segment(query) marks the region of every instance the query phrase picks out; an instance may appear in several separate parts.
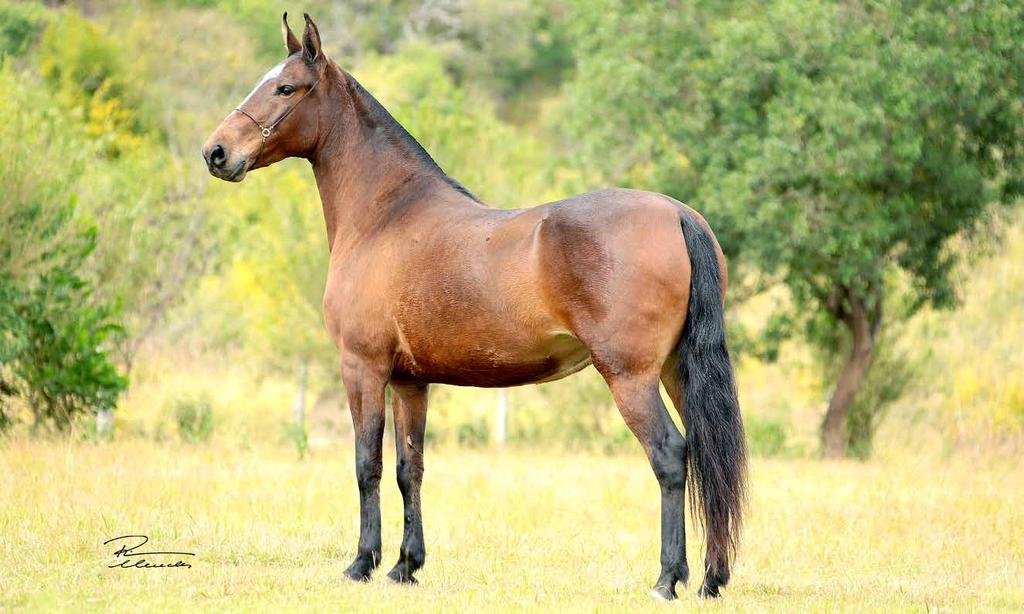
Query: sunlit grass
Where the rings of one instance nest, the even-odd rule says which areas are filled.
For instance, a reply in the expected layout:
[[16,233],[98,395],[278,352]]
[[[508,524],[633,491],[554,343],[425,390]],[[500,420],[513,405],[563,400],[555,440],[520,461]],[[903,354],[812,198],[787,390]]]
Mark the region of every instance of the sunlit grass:
[[[125,437],[109,445],[9,439],[0,452],[0,608],[62,610],[363,610],[494,611],[500,609],[551,611],[632,611],[651,607],[646,591],[658,574],[658,490],[643,455],[595,456],[515,452],[428,451],[424,501],[428,561],[416,588],[391,585],[380,572],[370,585],[343,582],[341,572],[353,554],[358,530],[357,496],[349,447],[320,449],[302,463],[287,446],[230,443],[225,439],[197,447]],[[1019,610],[1024,601],[1024,474],[1018,463],[963,461],[923,464],[890,460],[885,463],[829,463],[810,460],[754,461],[748,526],[726,598],[701,608],[753,611]],[[197,552],[191,570],[106,570],[106,538],[135,532],[148,534],[156,547]],[[401,537],[401,506],[389,450],[382,493],[385,567],[394,562]],[[695,582],[684,592],[682,605],[693,609],[700,566],[699,535],[690,530],[689,559]]]

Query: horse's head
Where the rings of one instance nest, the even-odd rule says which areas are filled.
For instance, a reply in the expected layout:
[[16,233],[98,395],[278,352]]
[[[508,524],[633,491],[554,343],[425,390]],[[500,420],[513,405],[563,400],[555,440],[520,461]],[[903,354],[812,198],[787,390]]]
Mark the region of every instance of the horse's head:
[[286,12],[282,19],[282,29],[288,57],[268,72],[236,109],[229,114],[207,140],[202,151],[210,173],[219,178],[230,181],[241,181],[249,170],[266,166],[288,157],[309,155],[316,144],[318,133],[318,116],[324,87],[319,85],[325,74],[328,62],[321,49],[321,41],[317,27],[307,14],[301,45],[289,28]]

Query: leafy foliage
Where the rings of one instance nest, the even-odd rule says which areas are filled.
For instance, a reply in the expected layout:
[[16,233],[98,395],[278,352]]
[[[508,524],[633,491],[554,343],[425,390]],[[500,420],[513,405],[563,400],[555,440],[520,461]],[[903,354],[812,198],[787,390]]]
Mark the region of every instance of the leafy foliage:
[[281,439],[292,444],[295,448],[300,460],[305,459],[309,452],[309,434],[308,430],[304,424],[298,424],[293,421],[286,421],[281,423]]
[[[56,93],[49,104],[81,127],[83,143],[99,155],[90,160],[87,174],[63,177],[74,185],[79,202],[79,214],[104,230],[89,264],[93,275],[105,281],[97,290],[104,300],[120,302],[124,307],[123,324],[127,332],[116,340],[115,355],[129,372],[139,350],[210,267],[216,264],[217,247],[231,227],[214,207],[215,200],[206,198],[207,179],[192,169],[192,144],[198,137],[197,113],[209,111],[198,107],[195,90],[167,84],[174,76],[184,79],[165,58],[184,56],[183,45],[216,35],[228,42],[236,33],[221,20],[198,16],[187,23],[179,16],[166,16],[161,22],[162,32],[182,32],[175,36],[162,35],[154,29],[157,24],[128,19],[106,27],[68,11],[50,24],[39,47],[40,72]],[[197,56],[184,66],[191,70],[232,67],[238,55],[221,53],[215,64]],[[225,92],[224,82],[217,82],[203,94]],[[176,153],[187,146],[190,151],[186,159]],[[237,54],[247,51],[246,45],[237,45]]]
[[371,58],[352,71],[424,147],[447,173],[456,178],[485,201],[499,207],[529,206],[564,196],[565,191],[572,188],[576,177],[562,169],[555,151],[497,117],[496,110],[491,102],[457,86],[446,72],[441,53],[414,42],[402,48],[394,55]]
[[204,397],[184,397],[176,400],[173,404],[173,414],[179,436],[184,443],[200,443],[208,441],[213,431],[213,413],[210,401]]
[[[885,336],[877,344],[876,355],[866,375],[862,389],[852,403],[845,428],[846,443],[849,456],[866,460],[871,454],[875,435],[883,419],[894,403],[898,400],[922,378],[926,367],[926,358],[895,345],[896,331],[887,329]],[[901,328],[899,324],[892,326],[894,330]]]
[[786,452],[787,442],[787,436],[785,426],[779,421],[757,416],[752,419],[745,419],[744,426],[751,454],[755,456],[770,457],[782,455]]
[[21,348],[13,362],[12,374],[33,412],[36,427],[48,421],[61,430],[68,430],[76,414],[103,409],[113,409],[127,382],[110,361],[104,347],[110,337],[122,331],[116,323],[117,307],[89,304],[90,287],[87,282],[70,271],[59,269],[47,273],[33,290],[15,302],[16,319],[8,329],[21,337]]
[[[0,396],[18,396],[32,412],[35,427],[50,423],[65,431],[77,414],[112,408],[127,384],[107,356],[110,341],[120,333],[118,303],[94,300],[95,282],[79,272],[96,247],[96,229],[76,219],[77,201],[64,177],[54,176],[48,161],[63,159],[65,172],[78,173],[83,156],[77,142],[61,133],[67,126],[49,109],[48,101],[19,86],[19,76],[6,67],[0,70],[0,87],[10,95],[0,102],[0,112],[12,119],[0,126],[0,135],[5,143],[0,181],[7,187],[0,195],[0,219],[10,235],[0,247],[0,350]],[[9,425],[14,419],[2,405],[0,424]]]
[[145,130],[134,110],[138,105],[127,82],[124,55],[112,39],[105,36],[99,26],[72,12],[63,12],[47,26],[40,44],[40,72],[55,88],[58,99],[68,110],[81,116],[85,121],[85,132],[92,137],[106,155],[113,157],[135,150],[142,145],[140,134]]
[[[1021,7],[993,0],[957,5],[935,2],[777,0],[767,3],[596,0],[390,0],[386,2],[312,0],[305,8],[317,18],[329,56],[354,73],[422,143],[441,166],[484,200],[501,207],[530,205],[613,183],[667,192],[707,213],[731,259],[731,300],[755,297],[738,311],[751,334],[730,323],[733,347],[744,350],[762,378],[741,374],[740,383],[757,402],[745,404],[752,446],[769,455],[810,449],[811,433],[801,434],[825,398],[816,382],[841,376],[844,356],[856,349],[847,322],[854,301],[875,321],[869,361],[842,434],[853,455],[866,455],[883,416],[904,394],[944,417],[937,422],[952,441],[982,446],[1020,436],[1024,395],[1007,375],[1015,364],[1012,290],[979,290],[992,301],[967,296],[965,322],[932,311],[952,305],[967,270],[957,260],[985,245],[991,214],[1021,190]],[[133,387],[173,399],[199,387],[200,365],[216,366],[209,388],[221,395],[222,370],[238,381],[215,404],[265,414],[271,431],[290,407],[296,372],[310,364],[312,393],[338,386],[336,353],[322,325],[321,302],[327,255],[318,198],[305,162],[293,161],[255,173],[240,186],[211,182],[196,152],[199,143],[283,51],[277,21],[284,6],[272,0],[161,0],[90,3],[84,11],[0,0],[0,45],[3,124],[0,128],[0,397],[0,426],[30,411],[29,388],[15,370],[31,349],[30,334],[76,359],[37,351],[35,370],[64,373],[63,386],[87,405],[110,405],[119,388],[104,363],[133,378]],[[614,450],[635,445],[598,374],[588,371],[567,381],[513,392],[508,426],[510,442]],[[437,387],[432,395],[430,440],[482,446],[492,433],[493,392]],[[926,363],[946,375],[920,381],[922,348],[945,347],[935,330],[899,325],[916,312],[939,331],[954,330],[951,354],[974,357],[961,366],[953,355]],[[117,420],[120,431],[149,405],[171,407],[140,395],[127,396]],[[770,372],[802,375],[773,392]],[[988,331],[996,313],[1010,341]],[[99,389],[82,389],[84,377],[96,377]],[[317,437],[293,438],[300,452]],[[240,415],[239,426],[260,422]]]
[[26,54],[36,38],[43,29],[46,12],[44,7],[35,4],[18,2],[11,2],[4,0],[0,5],[0,61],[6,56],[18,57]]
[[241,344],[260,357],[259,364],[266,371],[293,375],[303,363],[311,364],[315,376],[324,382],[337,379],[337,352],[324,327],[322,315],[322,301],[328,254],[322,216],[312,183],[294,168],[269,168],[256,190],[229,198],[230,205],[247,220],[240,229],[232,255],[222,274],[206,279],[207,298],[220,306],[216,310],[210,309],[206,323],[211,335],[221,335],[221,342]]
[[[647,3],[640,9],[628,3],[605,1],[604,11],[579,8],[579,28],[595,32],[590,43],[577,48],[579,69],[570,90],[570,133],[584,143],[582,159],[614,180],[669,192],[698,204],[716,229],[725,249],[747,267],[756,284],[786,283],[793,299],[786,309],[792,330],[802,330],[810,340],[839,354],[852,347],[856,330],[877,331],[882,324],[882,302],[893,288],[886,280],[887,271],[897,267],[911,277],[901,318],[926,305],[951,306],[955,295],[949,274],[958,254],[948,249],[949,238],[978,227],[993,203],[1010,204],[1020,195],[1024,178],[1024,110],[1021,103],[1024,55],[1018,42],[1024,32],[1024,13],[1018,3],[982,2],[970,9],[944,3],[879,2],[854,6],[808,0],[778,0],[764,6],[737,9],[724,17],[697,6],[672,11],[669,3]],[[854,371],[846,382],[857,388],[860,383]],[[858,341],[870,357],[871,340]],[[609,118],[594,127],[591,117]]]

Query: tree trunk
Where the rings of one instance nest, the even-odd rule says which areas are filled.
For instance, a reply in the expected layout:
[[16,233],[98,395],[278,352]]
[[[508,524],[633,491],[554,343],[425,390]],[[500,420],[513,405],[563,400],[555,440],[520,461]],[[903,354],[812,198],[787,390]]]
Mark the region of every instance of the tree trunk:
[[300,428],[304,426],[305,408],[306,403],[305,401],[308,377],[308,360],[302,359],[299,372],[298,384],[295,398],[293,406],[293,415],[295,424]]
[[508,406],[508,389],[502,388],[498,390],[498,399],[496,408],[495,433],[496,444],[500,447],[505,445],[507,438]]
[[104,408],[97,411],[95,423],[97,434],[104,437],[112,435],[114,428],[114,421],[113,410],[109,408]]
[[846,424],[849,408],[864,380],[871,363],[877,329],[880,323],[880,313],[873,323],[863,300],[851,293],[847,293],[849,309],[843,313],[841,319],[851,334],[853,342],[851,352],[841,372],[827,410],[821,429],[821,443],[823,456],[827,458],[840,458],[846,455],[847,447]]

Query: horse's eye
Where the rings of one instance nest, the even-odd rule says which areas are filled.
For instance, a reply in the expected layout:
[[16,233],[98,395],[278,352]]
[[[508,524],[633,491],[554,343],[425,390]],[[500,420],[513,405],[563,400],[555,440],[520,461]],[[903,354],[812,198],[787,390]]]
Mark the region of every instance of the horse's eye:
[[289,85],[282,85],[277,88],[277,95],[283,96],[287,97],[294,93],[294,88]]

